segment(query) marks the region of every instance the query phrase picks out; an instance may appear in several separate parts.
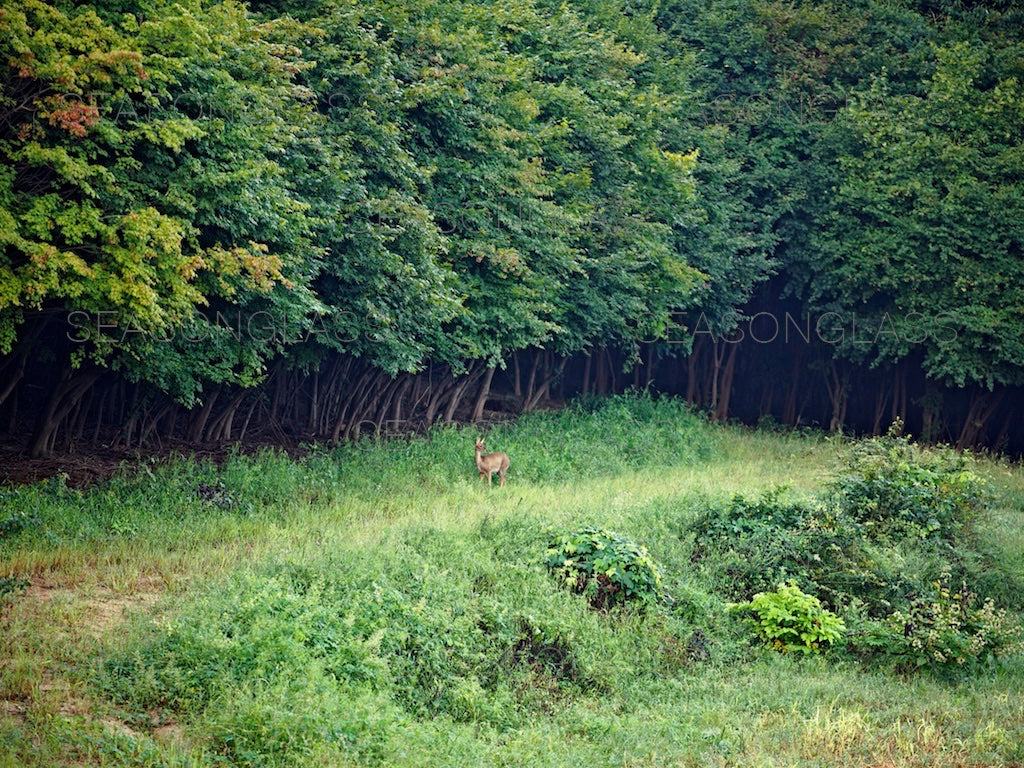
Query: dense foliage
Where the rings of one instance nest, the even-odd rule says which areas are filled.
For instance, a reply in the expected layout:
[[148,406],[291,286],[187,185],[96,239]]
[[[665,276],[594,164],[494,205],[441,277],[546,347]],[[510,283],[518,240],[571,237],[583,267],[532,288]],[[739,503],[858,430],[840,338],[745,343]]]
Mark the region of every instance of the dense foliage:
[[[583,9],[539,3],[494,8],[490,3],[323,3],[302,11],[305,23],[231,3],[158,4],[114,14],[101,5],[64,9],[38,1],[4,8],[4,160],[3,351],[10,351],[28,312],[50,309],[80,313],[83,348],[103,362],[128,366],[145,357],[138,374],[190,402],[202,381],[252,381],[286,341],[359,353],[389,372],[416,370],[429,355],[458,364],[477,359],[499,362],[513,350],[549,343],[566,352],[614,338],[625,342],[657,334],[671,311],[688,304],[701,277],[677,232],[693,212],[695,148],[665,134],[680,100],[643,71],[648,57],[606,31]],[[244,333],[229,333],[240,311]],[[88,320],[103,312],[99,335]]]
[[608,530],[586,527],[581,529],[554,535],[547,548],[546,565],[558,582],[572,591],[583,593],[594,607],[602,609],[631,602],[647,605],[656,604],[664,598],[662,567],[653,560],[645,547],[620,534]]
[[[996,405],[983,390],[1024,384],[1021,165],[1024,105],[1020,9],[1010,4],[832,2],[627,2],[328,0],[313,2],[62,2],[3,0],[0,19],[0,361],[8,381],[0,390],[0,405],[22,393],[36,414],[31,453],[46,454],[62,428],[68,443],[94,423],[97,436],[118,403],[103,402],[100,380],[132,383],[133,412],[114,421],[127,443],[141,443],[175,426],[175,402],[190,409],[189,440],[230,439],[244,391],[275,377],[284,390],[309,373],[308,409],[292,408],[305,433],[336,438],[422,407],[422,421],[447,420],[488,369],[473,415],[480,416],[495,368],[515,367],[517,406],[530,410],[571,355],[590,356],[617,388],[599,350],[615,350],[615,366],[654,365],[692,351],[686,394],[728,418],[738,323],[784,295],[815,322],[814,366],[829,378],[833,428],[843,427],[852,384],[836,361],[875,366],[911,365],[920,375],[928,431],[940,388],[978,387],[968,413],[956,416],[964,444],[975,442]],[[425,400],[405,376],[434,369],[466,380]],[[519,353],[537,354],[525,396],[519,382]],[[25,369],[56,382],[41,396],[23,384]],[[790,349],[781,368],[800,368],[807,350]],[[268,392],[270,418],[280,423],[282,395]]]
[[954,540],[985,502],[987,484],[971,468],[971,457],[967,454],[941,449],[922,451],[907,438],[891,430],[888,435],[863,441],[855,449],[849,472],[833,482],[832,487],[841,510],[855,523],[870,531],[872,536],[931,536]]
[[774,592],[758,592],[747,602],[730,605],[730,610],[735,613],[745,614],[757,637],[773,649],[782,652],[796,652],[807,654],[823,651],[841,639],[845,626],[843,620],[822,606],[818,598],[804,593],[795,583],[781,584]]
[[[987,660],[990,655],[1018,647],[1019,633],[989,596],[978,607],[974,584],[991,580],[987,562],[976,554],[977,540],[973,527],[987,506],[986,483],[969,458],[945,449],[925,450],[892,433],[855,444],[844,472],[826,488],[825,496],[811,501],[785,498],[779,489],[752,500],[737,495],[726,505],[715,505],[687,526],[693,538],[693,558],[724,593],[743,600],[733,608],[745,614],[757,637],[779,650],[817,651],[844,640],[854,656],[884,663],[904,672],[923,669],[949,673]],[[773,581],[780,585],[768,592]]]

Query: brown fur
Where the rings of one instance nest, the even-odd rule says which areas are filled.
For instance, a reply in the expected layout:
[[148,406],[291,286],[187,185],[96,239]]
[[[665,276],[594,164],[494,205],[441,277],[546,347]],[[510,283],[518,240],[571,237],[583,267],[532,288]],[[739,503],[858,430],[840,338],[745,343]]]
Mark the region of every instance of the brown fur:
[[482,480],[486,475],[489,485],[491,485],[493,473],[498,472],[500,479],[500,486],[505,486],[506,472],[510,464],[509,456],[503,452],[495,452],[484,454],[484,439],[476,439],[475,452],[475,462]]

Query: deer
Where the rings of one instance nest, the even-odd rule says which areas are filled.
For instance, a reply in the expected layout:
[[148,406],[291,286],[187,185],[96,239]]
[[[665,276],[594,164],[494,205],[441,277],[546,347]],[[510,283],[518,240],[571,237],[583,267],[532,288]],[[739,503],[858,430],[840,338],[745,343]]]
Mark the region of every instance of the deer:
[[477,438],[475,446],[475,461],[482,481],[486,475],[489,487],[492,483],[492,476],[496,471],[500,477],[500,486],[504,486],[506,479],[505,474],[510,464],[510,460],[507,454],[503,452],[495,452],[484,454],[484,438]]

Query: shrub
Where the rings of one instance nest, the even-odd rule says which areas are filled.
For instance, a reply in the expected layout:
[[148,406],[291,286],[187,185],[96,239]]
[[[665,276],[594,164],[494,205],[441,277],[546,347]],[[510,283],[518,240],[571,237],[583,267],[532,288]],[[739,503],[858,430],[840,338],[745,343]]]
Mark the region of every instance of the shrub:
[[569,533],[555,535],[548,545],[546,561],[547,567],[562,584],[577,592],[584,594],[595,608],[604,609],[630,600],[646,605],[655,604],[663,598],[663,580],[662,569],[651,557],[644,547],[621,535],[608,530],[587,527]]
[[952,589],[947,574],[931,584],[928,595],[910,594],[906,596],[906,605],[881,621],[869,621],[851,644],[852,649],[863,656],[890,663],[899,671],[908,672],[920,669],[947,671],[965,667],[1010,649],[1019,637],[1020,628],[1011,629],[1005,610],[997,610],[992,600],[987,600],[979,607],[975,607],[976,597],[962,581],[960,589]]
[[841,638],[846,626],[843,620],[822,606],[817,598],[802,591],[793,583],[779,585],[777,591],[757,593],[749,602],[729,605],[732,612],[750,614],[747,619],[752,625],[758,638],[774,649],[783,652],[800,652],[806,654],[818,652],[831,645]]
[[752,500],[736,495],[722,506],[711,506],[687,528],[695,539],[691,558],[717,586],[722,593],[735,600],[749,600],[754,594],[771,590],[776,585],[793,579],[820,595],[834,609],[852,594],[867,597],[875,594],[887,583],[887,577],[879,571],[865,544],[861,529],[833,506],[820,501],[783,498],[782,489],[776,489]]
[[36,515],[20,511],[16,511],[4,518],[0,518],[0,540],[13,538],[24,530],[40,526],[40,518]]
[[908,438],[899,435],[900,426],[897,422],[886,436],[864,440],[855,446],[847,473],[831,485],[840,509],[877,536],[888,534],[946,538],[952,540],[985,502],[987,495],[984,480],[972,470],[970,456],[947,448],[924,450],[913,445]]

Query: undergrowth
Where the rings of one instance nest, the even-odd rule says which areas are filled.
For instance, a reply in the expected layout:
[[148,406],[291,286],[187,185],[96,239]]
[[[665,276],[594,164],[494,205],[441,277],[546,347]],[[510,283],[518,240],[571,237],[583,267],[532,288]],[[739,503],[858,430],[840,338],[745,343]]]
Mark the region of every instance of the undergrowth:
[[[751,500],[738,494],[723,505],[712,506],[687,526],[685,534],[692,542],[692,558],[713,588],[743,602],[738,605],[759,615],[753,629],[778,650],[818,650],[818,634],[828,627],[851,625],[842,644],[839,631],[828,633],[828,644],[862,660],[883,664],[902,672],[926,670],[942,674],[958,674],[997,655],[1020,652],[1021,625],[1008,614],[1007,605],[997,609],[994,594],[984,594],[976,606],[976,584],[988,584],[977,559],[978,540],[972,528],[990,500],[990,486],[969,457],[944,448],[921,449],[894,430],[885,436],[865,440],[853,446],[847,467],[822,493],[809,499],[788,497],[779,488]],[[816,615],[819,595],[831,610]],[[954,576],[960,588],[949,587]],[[772,593],[769,587],[786,582]]]
[[[0,517],[0,723],[1,765],[256,766],[483,765],[566,766],[776,764],[1013,764],[1024,759],[1024,657],[1019,652],[1024,565],[1016,548],[1024,486],[1018,468],[915,445],[897,434],[849,445],[812,434],[766,434],[712,425],[674,400],[637,396],[587,402],[490,428],[487,444],[513,458],[506,488],[486,488],[473,467],[473,429],[439,428],[423,439],[362,442],[333,449],[313,447],[300,462],[272,453],[234,457],[222,466],[190,459],[119,476],[86,492],[53,482],[4,491]],[[155,602],[137,600],[138,589],[157,583],[164,597]],[[100,624],[91,619],[121,602],[132,607]]]

